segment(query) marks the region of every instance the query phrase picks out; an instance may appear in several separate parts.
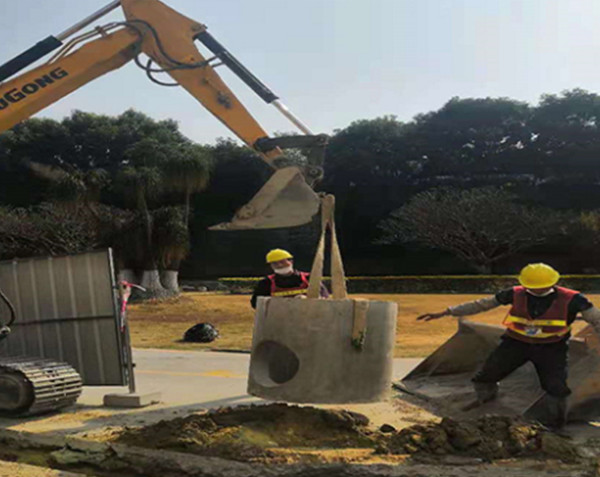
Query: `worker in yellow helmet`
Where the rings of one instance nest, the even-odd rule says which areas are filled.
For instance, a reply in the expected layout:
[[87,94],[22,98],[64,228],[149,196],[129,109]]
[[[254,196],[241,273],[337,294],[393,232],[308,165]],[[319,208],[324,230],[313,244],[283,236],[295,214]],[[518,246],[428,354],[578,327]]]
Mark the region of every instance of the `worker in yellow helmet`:
[[496,398],[498,391],[498,383],[527,362],[532,362],[537,372],[541,386],[546,393],[548,416],[546,426],[557,429],[566,424],[567,398],[571,392],[567,384],[567,366],[568,344],[572,324],[581,312],[581,319],[591,324],[600,335],[600,311],[578,291],[557,286],[560,276],[558,272],[550,266],[542,263],[533,263],[523,268],[519,277],[520,286],[500,291],[493,296],[455,306],[438,313],[431,313],[419,316],[417,320],[429,321],[450,315],[460,317],[484,312],[502,305],[512,305],[503,323],[507,327],[500,344],[489,356],[478,373],[472,378],[478,399],[464,410],[476,407]]
[[[261,280],[257,285],[251,299],[251,305],[255,309],[258,296],[268,296],[292,298],[301,298],[305,297],[309,284],[309,273],[298,271],[294,268],[293,256],[288,251],[281,249],[274,249],[269,252],[266,257],[266,262],[270,266],[273,273]],[[328,290],[321,284],[321,297],[325,298],[329,296]]]

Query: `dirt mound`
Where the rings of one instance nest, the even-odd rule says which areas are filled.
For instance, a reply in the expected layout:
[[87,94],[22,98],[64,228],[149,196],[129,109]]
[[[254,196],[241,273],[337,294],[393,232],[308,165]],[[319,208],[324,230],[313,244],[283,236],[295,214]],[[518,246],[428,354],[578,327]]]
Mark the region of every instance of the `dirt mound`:
[[487,461],[522,456],[544,455],[570,462],[578,460],[575,446],[567,439],[546,431],[543,427],[529,423],[517,418],[501,416],[485,416],[477,419],[460,421],[444,418],[439,424],[417,425],[406,428],[392,435],[383,446],[383,450],[394,454],[446,455],[450,454],[480,458]]
[[277,404],[260,406],[245,406],[221,409],[204,414],[196,414],[139,428],[125,428],[110,440],[136,446],[154,449],[163,449],[248,462],[283,463],[302,462],[364,462],[371,459],[395,460],[410,454],[416,458],[436,459],[440,456],[458,456],[491,461],[516,457],[549,457],[571,463],[579,460],[575,447],[571,441],[550,432],[541,426],[529,423],[519,418],[500,416],[486,416],[471,420],[454,420],[446,417],[439,423],[416,425],[397,431],[391,426],[385,428],[386,432],[369,430],[369,419],[361,414],[343,410],[333,410]]
[[166,449],[208,456],[215,456],[242,461],[259,461],[275,459],[279,454],[275,451],[279,448],[294,449],[375,448],[375,437],[367,430],[368,418],[360,414],[351,412],[274,404],[262,406],[245,406],[233,408],[223,408],[209,413],[160,422],[150,426],[134,429],[126,429],[117,436],[114,441],[147,448]]

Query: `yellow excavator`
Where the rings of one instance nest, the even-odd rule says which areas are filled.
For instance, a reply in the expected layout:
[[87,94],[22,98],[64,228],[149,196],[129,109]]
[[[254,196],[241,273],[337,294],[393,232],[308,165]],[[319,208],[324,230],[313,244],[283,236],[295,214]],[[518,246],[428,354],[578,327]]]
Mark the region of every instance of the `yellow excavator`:
[[[215,227],[219,230],[292,227],[306,223],[318,212],[320,200],[311,187],[322,175],[322,165],[327,135],[316,135],[282,103],[278,97],[209,33],[206,26],[184,16],[157,0],[116,0],[55,37],[51,35],[0,67],[0,127],[1,133],[102,75],[133,61],[157,84],[180,86],[186,90],[249,147],[253,148],[276,172],[252,200],[238,211],[232,221]],[[267,103],[273,105],[301,131],[303,135],[271,138],[252,116],[214,70],[220,66],[226,66]],[[95,27],[87,33],[75,35],[87,26],[118,7],[122,8],[126,20]],[[309,151],[306,167],[290,167],[282,151],[286,148],[299,148]],[[58,50],[47,62],[18,76],[14,75],[54,50]],[[168,73],[175,83],[166,83],[154,77],[158,73]],[[197,47],[196,42],[209,52],[205,57]],[[141,52],[146,55],[145,61],[140,58]]]
[[[231,222],[215,225],[213,230],[233,230],[292,227],[308,223],[318,213],[321,200],[312,187],[322,176],[322,166],[327,135],[316,135],[283,104],[278,97],[209,33],[206,26],[188,18],[157,0],[116,0],[57,35],[46,38],[0,67],[0,132],[5,131],[93,80],[134,60],[151,81],[160,85],[183,87],[242,141],[257,152],[274,170],[274,174],[250,202],[237,211]],[[0,362],[0,412],[12,414],[29,414],[56,409],[73,404],[81,390],[81,382],[73,368],[65,364],[31,358],[3,358]],[[297,136],[270,137],[222,80],[215,69],[221,66],[227,67],[268,104],[273,105],[303,133]],[[80,32],[119,6],[123,11],[125,20],[97,26],[85,33]],[[292,167],[282,151],[289,148],[299,148],[307,152],[306,165]],[[53,52],[48,61],[23,73],[24,69]],[[175,82],[166,83],[156,78],[159,73],[169,74]],[[8,335],[3,325],[0,331],[2,339]],[[14,311],[7,301],[10,310],[14,321]]]

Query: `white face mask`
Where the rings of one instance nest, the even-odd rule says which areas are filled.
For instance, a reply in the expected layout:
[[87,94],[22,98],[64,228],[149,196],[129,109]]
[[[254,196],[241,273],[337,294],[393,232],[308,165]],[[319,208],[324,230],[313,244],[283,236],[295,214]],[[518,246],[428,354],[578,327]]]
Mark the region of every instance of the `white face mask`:
[[292,273],[293,273],[294,270],[293,265],[289,265],[289,266],[281,268],[274,269],[274,272],[279,275],[288,275]]
[[525,291],[530,294],[537,297],[542,297],[547,296],[553,293],[554,291],[553,287],[552,289],[540,294],[532,292],[532,291],[528,289]]

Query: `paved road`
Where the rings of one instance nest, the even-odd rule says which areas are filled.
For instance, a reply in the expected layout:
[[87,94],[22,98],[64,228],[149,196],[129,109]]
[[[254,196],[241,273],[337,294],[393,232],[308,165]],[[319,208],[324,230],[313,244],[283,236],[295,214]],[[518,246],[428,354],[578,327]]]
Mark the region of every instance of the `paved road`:
[[[236,353],[180,351],[135,349],[134,353],[137,387],[140,393],[158,391],[162,392],[162,402],[168,405],[178,405],[195,404],[204,407],[214,407],[251,402],[257,400],[246,393],[249,354]],[[125,392],[126,388],[96,388],[86,387],[78,403],[90,405],[101,405],[103,395],[110,392]],[[395,359],[394,364],[394,377],[399,379],[412,369],[421,359]]]

